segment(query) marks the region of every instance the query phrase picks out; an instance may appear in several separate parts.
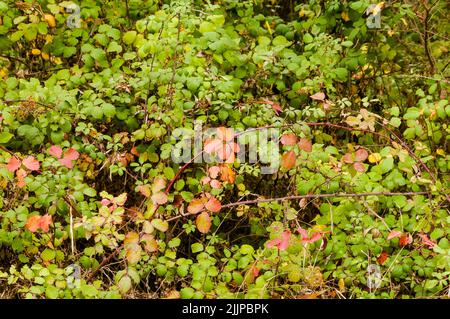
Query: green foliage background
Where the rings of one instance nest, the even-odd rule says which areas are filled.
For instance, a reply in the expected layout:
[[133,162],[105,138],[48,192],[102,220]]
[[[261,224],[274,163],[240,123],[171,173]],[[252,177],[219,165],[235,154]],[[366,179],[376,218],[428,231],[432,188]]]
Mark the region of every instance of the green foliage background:
[[[259,0],[77,1],[80,8],[80,26],[74,28],[67,25],[76,12],[68,12],[68,1],[0,1],[0,296],[4,298],[303,298],[404,298],[449,296],[449,219],[450,169],[449,38],[448,1],[387,1],[381,5],[381,28],[369,29],[366,24],[369,1],[265,1]],[[274,175],[261,175],[261,165],[235,162],[230,167],[236,178],[221,181],[220,189],[201,183],[210,166],[194,163],[177,175],[181,167],[170,158],[179,142],[171,135],[177,127],[193,130],[195,120],[202,120],[205,126],[248,129],[272,126],[311,143],[311,149],[296,145],[283,145],[279,154],[267,154],[268,160],[284,162],[283,156],[292,151],[296,159],[293,167],[283,167]],[[409,193],[390,196],[340,197],[262,202],[231,206],[211,214],[212,228],[204,234],[199,231],[196,216],[181,216],[205,190],[223,205],[240,201],[308,194]],[[40,170],[27,172],[23,186],[7,166],[13,156],[22,159],[31,155],[40,162]],[[72,169],[63,165],[47,151],[53,145],[80,153]],[[25,226],[32,215],[52,215],[50,231],[31,232]],[[283,230],[292,231],[288,249],[267,248],[267,240],[279,238]],[[327,239],[306,244],[295,230],[300,226]],[[381,283],[378,288],[368,287],[368,266],[379,266]],[[357,161],[354,154],[363,148],[369,156]],[[171,181],[175,181],[166,198],[160,193]],[[388,239],[394,230],[407,237]],[[325,93],[324,98],[310,98],[315,93]],[[71,273],[80,266],[80,277]]]

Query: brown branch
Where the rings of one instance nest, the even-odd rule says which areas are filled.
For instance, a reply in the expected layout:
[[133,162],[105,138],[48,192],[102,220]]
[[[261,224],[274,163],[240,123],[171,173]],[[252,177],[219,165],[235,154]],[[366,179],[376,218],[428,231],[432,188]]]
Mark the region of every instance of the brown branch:
[[[235,202],[227,204],[221,206],[221,209],[228,208],[236,206],[244,205],[248,205],[267,202],[275,202],[287,200],[313,199],[322,198],[351,198],[355,197],[378,196],[406,196],[427,195],[431,193],[424,191],[422,192],[377,192],[355,193],[344,193],[322,194],[295,195],[276,198],[262,199],[248,200]],[[178,215],[166,220],[169,222],[185,216],[195,215],[201,212],[197,212],[195,213],[189,213],[182,215]]]

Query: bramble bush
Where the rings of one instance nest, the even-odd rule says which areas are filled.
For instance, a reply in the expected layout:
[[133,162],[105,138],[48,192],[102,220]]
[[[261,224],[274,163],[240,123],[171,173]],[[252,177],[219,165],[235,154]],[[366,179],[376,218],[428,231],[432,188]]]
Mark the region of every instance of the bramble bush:
[[[449,296],[450,254],[449,233],[450,169],[449,39],[446,1],[403,1],[395,2],[347,1],[186,0],[166,1],[64,1],[46,0],[17,2],[4,0],[0,2],[0,292],[1,298],[435,298]],[[368,16],[381,18],[380,27],[368,25]],[[207,132],[196,145],[199,130]]]

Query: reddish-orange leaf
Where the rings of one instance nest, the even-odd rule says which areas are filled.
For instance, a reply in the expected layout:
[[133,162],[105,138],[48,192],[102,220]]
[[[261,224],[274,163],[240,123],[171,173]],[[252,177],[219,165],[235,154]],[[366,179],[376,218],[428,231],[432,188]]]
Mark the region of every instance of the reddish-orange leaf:
[[292,133],[288,133],[283,135],[280,140],[283,145],[287,145],[290,146],[295,145],[297,141],[297,137],[296,135]]
[[357,150],[355,154],[355,161],[357,161],[362,162],[366,160],[369,154],[368,153],[365,149],[360,148],[360,149]]
[[296,156],[295,152],[291,150],[292,151],[287,152],[282,156],[281,165],[283,167],[286,169],[290,169],[294,167],[296,162]]
[[205,208],[208,210],[212,212],[219,212],[221,209],[221,205],[220,201],[216,199],[216,198],[212,196],[212,198],[211,196],[207,202],[206,201]]
[[64,154],[64,158],[66,158],[72,160],[77,160],[79,158],[79,154],[75,149],[71,148],[69,148]]
[[62,154],[62,149],[61,147],[56,145],[52,145],[48,150],[50,155],[54,156],[59,159],[61,158]]
[[363,164],[360,162],[355,162],[353,165],[354,169],[359,172],[365,172],[366,168],[365,168],[364,164]]
[[412,236],[409,234],[404,234],[400,237],[399,242],[400,247],[403,247],[411,243],[412,241]]
[[383,251],[377,259],[378,263],[381,265],[383,265],[385,261],[386,261],[389,256],[389,254],[388,253]]
[[25,225],[25,228],[32,232],[36,232],[39,229],[40,225],[40,218],[42,218],[38,215],[34,215],[30,217],[29,217]]
[[9,160],[9,161],[6,167],[11,172],[13,172],[17,170],[21,165],[21,161],[17,158],[14,156],[12,156]]
[[346,153],[342,158],[342,160],[344,163],[348,163],[349,164],[354,162],[353,157],[354,156],[350,153]]
[[310,96],[310,98],[314,100],[323,101],[325,98],[325,94],[321,92],[317,92],[319,93],[315,93],[315,94]]
[[190,202],[188,207],[187,209],[190,214],[196,214],[204,210],[206,198],[204,197],[203,197],[199,199],[194,199]]
[[307,152],[311,152],[312,150],[312,142],[310,140],[303,138],[301,138],[298,144],[299,148],[304,151]]
[[49,231],[49,227],[52,223],[52,216],[48,214],[46,214],[41,217],[39,222],[39,226],[44,232],[48,232]]
[[212,224],[210,215],[206,212],[203,212],[197,216],[196,220],[196,224],[198,231],[204,234],[208,233],[210,229]]
[[131,148],[130,153],[136,156],[139,156],[140,155],[139,152],[138,152],[136,147],[132,147],[132,150]]
[[223,127],[219,127],[217,130],[217,132],[218,138],[222,140],[223,141],[230,141],[234,139],[234,130],[230,128]]
[[37,160],[32,156],[27,156],[27,157],[23,159],[22,164],[27,168],[32,171],[36,171],[39,170],[40,166],[40,164],[38,160]]

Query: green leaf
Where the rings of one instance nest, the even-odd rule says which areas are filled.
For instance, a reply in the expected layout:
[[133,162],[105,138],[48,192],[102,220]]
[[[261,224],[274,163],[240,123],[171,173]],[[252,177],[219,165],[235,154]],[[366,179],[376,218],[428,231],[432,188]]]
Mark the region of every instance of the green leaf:
[[83,194],[85,194],[87,196],[91,197],[95,197],[97,194],[96,190],[93,188],[92,188],[88,187],[90,188],[86,188],[83,190]]
[[56,254],[54,250],[47,248],[41,253],[41,258],[45,261],[49,261],[54,259],[56,256]]
[[162,232],[163,232],[167,231],[169,224],[168,226],[168,222],[161,219],[154,219],[151,221],[151,225],[158,230]]
[[51,286],[47,286],[45,292],[46,298],[51,299],[57,299],[59,296],[59,289],[57,287]]
[[204,249],[203,245],[200,243],[195,243],[191,245],[191,250],[193,253],[197,253],[203,251]]
[[190,287],[185,287],[180,290],[180,295],[182,299],[192,299],[194,294],[194,289]]
[[87,285],[85,284],[81,286],[81,290],[84,296],[91,298],[97,296],[98,292],[97,288],[96,288],[92,285]]
[[8,142],[14,135],[8,132],[1,132],[0,135],[0,144],[3,144]]
[[119,280],[118,285],[120,292],[123,294],[127,293],[131,288],[132,284],[131,279],[129,276],[125,275]]
[[122,38],[123,42],[128,45],[132,44],[135,40],[137,35],[137,32],[135,31],[129,31],[125,33]]

